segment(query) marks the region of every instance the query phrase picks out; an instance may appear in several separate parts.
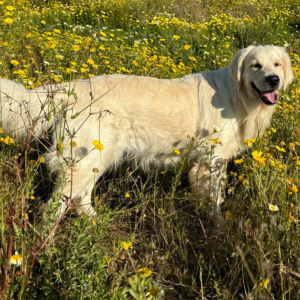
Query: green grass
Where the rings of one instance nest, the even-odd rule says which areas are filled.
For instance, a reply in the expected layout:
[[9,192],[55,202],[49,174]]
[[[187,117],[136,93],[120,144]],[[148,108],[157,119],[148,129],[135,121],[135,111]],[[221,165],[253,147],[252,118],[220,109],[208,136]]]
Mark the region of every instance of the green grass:
[[[69,212],[56,229],[55,234],[45,242],[47,235],[53,228],[53,218],[57,205],[45,209],[45,203],[51,196],[55,178],[49,175],[41,160],[46,150],[35,142],[7,145],[1,141],[0,170],[0,225],[1,231],[0,254],[0,294],[3,299],[145,299],[150,286],[156,286],[166,299],[299,299],[300,261],[299,195],[292,185],[299,187],[300,108],[299,57],[300,53],[299,12],[299,0],[273,1],[199,1],[185,0],[71,1],[18,1],[0,2],[0,51],[1,57],[0,76],[24,83],[29,89],[48,82],[87,78],[94,75],[119,73],[173,78],[200,71],[217,69],[226,66],[238,50],[249,45],[270,44],[288,47],[296,80],[282,96],[266,135],[240,156],[245,160],[243,164],[229,163],[223,190],[226,200],[222,207],[227,225],[225,233],[221,233],[210,224],[207,217],[210,203],[197,198],[191,193],[181,165],[165,170],[154,170],[146,176],[138,167],[122,166],[101,178],[95,187],[94,202],[98,215],[93,220]],[[251,153],[255,150],[261,151],[267,159],[265,167],[256,167]],[[22,266],[10,265],[9,260],[17,250],[23,258]],[[137,274],[140,268],[149,268],[153,273],[146,278]],[[269,210],[269,203],[279,206],[278,212]],[[131,242],[132,248],[125,250],[122,242]],[[276,146],[286,150],[281,153]]]

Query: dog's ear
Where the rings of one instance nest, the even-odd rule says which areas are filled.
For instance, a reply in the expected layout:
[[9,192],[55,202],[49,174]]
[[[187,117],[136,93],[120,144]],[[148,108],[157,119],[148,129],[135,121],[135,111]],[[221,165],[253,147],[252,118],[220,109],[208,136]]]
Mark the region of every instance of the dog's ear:
[[289,84],[293,81],[294,77],[292,69],[291,64],[290,58],[284,47],[279,47],[280,50],[282,55],[282,63],[284,74],[284,78],[283,89],[286,89]]
[[237,83],[237,87],[240,87],[242,82],[242,76],[244,69],[244,61],[247,55],[255,46],[248,46],[248,47],[243,49],[239,51],[230,63],[229,66],[229,70],[231,78]]

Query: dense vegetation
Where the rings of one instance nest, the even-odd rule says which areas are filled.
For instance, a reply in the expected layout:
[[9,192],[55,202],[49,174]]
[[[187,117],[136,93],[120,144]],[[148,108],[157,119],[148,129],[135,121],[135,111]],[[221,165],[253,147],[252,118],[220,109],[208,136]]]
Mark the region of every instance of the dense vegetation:
[[[223,189],[227,199],[222,207],[227,226],[225,235],[209,223],[206,213],[211,204],[191,194],[181,163],[167,170],[155,170],[148,176],[129,165],[118,169],[100,179],[94,190],[94,202],[98,215],[93,219],[68,213],[56,228],[54,236],[47,238],[54,225],[52,218],[57,207],[44,208],[51,194],[55,178],[47,173],[44,161],[45,149],[36,141],[17,142],[1,130],[0,183],[0,293],[1,299],[217,299],[300,299],[300,270],[299,179],[300,157],[300,78],[300,0],[211,0],[60,0],[5,0],[0,2],[0,76],[20,82],[30,89],[43,84],[87,78],[97,75],[118,73],[173,78],[196,72],[221,68],[227,65],[238,50],[249,45],[270,44],[286,47],[291,57],[295,79],[289,90],[282,93],[271,124],[263,138],[246,142],[252,147],[229,165]],[[59,150],[63,152],[63,144],[59,144]]]

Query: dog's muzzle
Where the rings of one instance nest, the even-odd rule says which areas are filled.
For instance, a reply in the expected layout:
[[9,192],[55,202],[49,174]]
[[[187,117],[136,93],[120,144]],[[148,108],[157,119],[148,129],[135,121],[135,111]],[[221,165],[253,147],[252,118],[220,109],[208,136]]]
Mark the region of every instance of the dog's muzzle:
[[279,76],[275,75],[271,75],[267,77],[266,76],[266,81],[271,88],[271,89],[267,91],[263,91],[259,89],[258,88],[254,83],[255,82],[251,82],[251,85],[252,87],[256,92],[264,104],[269,105],[273,105],[277,104],[279,98],[279,94],[276,88],[278,88],[279,82],[280,81]]

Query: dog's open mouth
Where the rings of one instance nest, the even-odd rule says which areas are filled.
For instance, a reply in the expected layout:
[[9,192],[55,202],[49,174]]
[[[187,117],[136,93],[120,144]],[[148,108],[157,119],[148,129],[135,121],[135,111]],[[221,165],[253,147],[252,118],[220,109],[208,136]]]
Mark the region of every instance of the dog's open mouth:
[[279,98],[279,94],[277,90],[263,91],[259,90],[253,82],[251,82],[251,84],[253,88],[257,93],[261,99],[263,103],[267,104],[268,105],[273,105],[277,104]]

